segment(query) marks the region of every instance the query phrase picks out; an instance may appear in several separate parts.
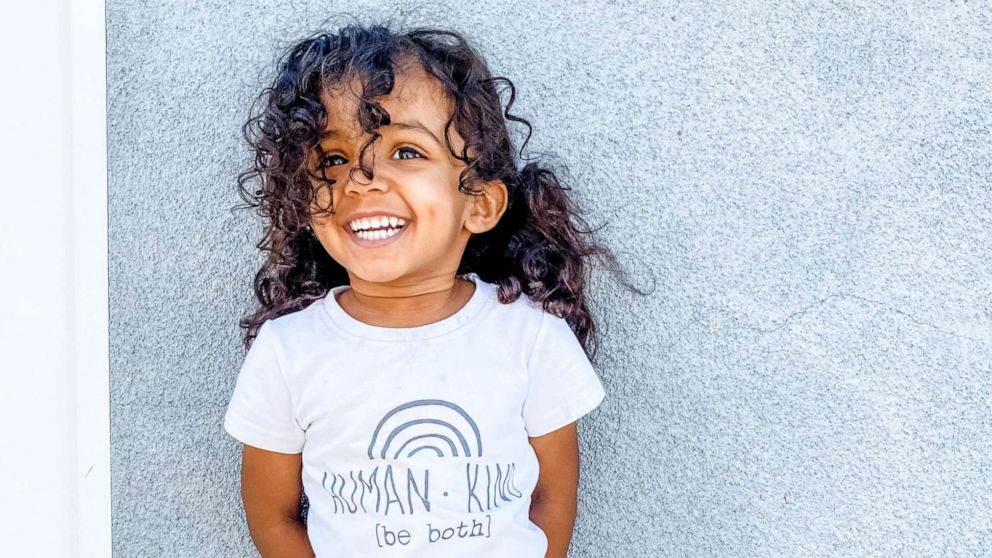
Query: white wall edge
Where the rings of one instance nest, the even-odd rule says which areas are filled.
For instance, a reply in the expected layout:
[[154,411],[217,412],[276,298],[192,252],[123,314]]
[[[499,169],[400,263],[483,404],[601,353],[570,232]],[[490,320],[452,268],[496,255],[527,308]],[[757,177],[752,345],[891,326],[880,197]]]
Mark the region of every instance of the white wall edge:
[[0,315],[0,351],[5,357],[0,369],[0,520],[2,536],[2,557],[111,557],[111,521],[109,395],[107,145],[105,6],[103,0],[39,0],[11,4],[0,19],[0,52],[6,80],[0,94],[5,110],[0,112],[0,158],[6,175],[1,183],[5,201],[0,206],[0,291],[6,295]]
[[91,558],[112,556],[110,472],[108,216],[107,139],[106,13],[104,0],[69,1],[71,110],[71,175],[73,239],[74,319],[75,344],[74,348],[76,412],[75,421],[76,455],[74,484],[77,490],[77,556]]

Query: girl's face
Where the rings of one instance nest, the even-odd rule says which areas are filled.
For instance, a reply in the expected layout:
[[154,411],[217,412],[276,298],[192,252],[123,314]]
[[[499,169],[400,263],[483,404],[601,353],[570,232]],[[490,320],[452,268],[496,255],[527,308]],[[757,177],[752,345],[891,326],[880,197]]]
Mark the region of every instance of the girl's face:
[[[471,234],[485,231],[496,224],[475,209],[474,196],[458,191],[458,177],[465,163],[451,157],[445,145],[443,129],[451,107],[440,86],[421,68],[415,64],[397,73],[393,92],[379,100],[390,116],[391,124],[377,129],[382,136],[364,154],[375,176],[369,182],[358,169],[349,176],[349,170],[356,167],[359,150],[367,139],[354,119],[358,102],[350,91],[325,91],[320,98],[330,117],[320,146],[324,154],[321,161],[316,150],[310,159],[311,171],[337,181],[333,186],[320,188],[317,201],[322,209],[328,206],[328,197],[333,196],[334,214],[315,215],[311,223],[313,231],[328,254],[348,271],[352,285],[362,283],[404,288],[429,283],[442,277],[453,278]],[[460,153],[464,141],[452,127],[449,133],[454,150]],[[340,121],[340,115],[349,115],[348,123]]]

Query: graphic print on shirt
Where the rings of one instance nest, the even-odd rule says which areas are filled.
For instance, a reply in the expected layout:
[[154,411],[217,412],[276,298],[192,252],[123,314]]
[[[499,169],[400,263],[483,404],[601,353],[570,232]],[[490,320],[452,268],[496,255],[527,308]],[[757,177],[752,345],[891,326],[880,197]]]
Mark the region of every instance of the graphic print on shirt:
[[[443,400],[432,399],[413,401],[396,407],[384,416],[374,431],[368,452],[369,459],[384,458],[391,454],[393,459],[401,457],[413,457],[424,449],[433,451],[437,457],[473,457],[482,457],[482,440],[476,423],[461,407]],[[427,408],[427,419],[420,411]]]
[[[483,459],[483,437],[477,424],[470,414],[458,404],[439,399],[420,399],[398,405],[387,411],[371,429],[367,452],[368,466],[346,471],[324,471],[321,485],[331,496],[333,514],[376,514],[381,522],[374,525],[374,540],[378,548],[405,546],[418,539],[432,545],[451,540],[490,539],[495,528],[492,514],[524,496],[515,483],[516,462],[502,463]],[[420,529],[409,526],[409,521],[416,516],[424,516]],[[432,516],[443,514],[440,522]]]

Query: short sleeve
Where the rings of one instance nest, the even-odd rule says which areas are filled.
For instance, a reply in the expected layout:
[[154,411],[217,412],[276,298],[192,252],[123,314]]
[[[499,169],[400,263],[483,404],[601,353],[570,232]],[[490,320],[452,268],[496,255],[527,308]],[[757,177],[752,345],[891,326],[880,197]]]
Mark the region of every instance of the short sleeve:
[[242,364],[231,399],[228,405],[224,420],[224,428],[228,434],[246,444],[265,450],[291,454],[302,453],[306,433],[296,420],[292,398],[277,356],[274,334],[270,321],[266,321],[261,326]]
[[552,432],[577,420],[597,407],[605,396],[603,387],[580,342],[565,319],[545,311],[537,333],[535,342],[528,364],[529,385],[527,398],[523,406],[523,418],[528,437],[536,437]]

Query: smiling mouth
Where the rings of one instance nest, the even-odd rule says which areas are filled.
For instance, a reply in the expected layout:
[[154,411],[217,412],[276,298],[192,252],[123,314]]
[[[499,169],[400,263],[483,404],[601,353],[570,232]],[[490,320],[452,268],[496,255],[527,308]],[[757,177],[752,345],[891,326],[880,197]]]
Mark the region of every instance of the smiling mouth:
[[369,247],[374,247],[388,244],[398,239],[406,230],[410,225],[409,221],[402,226],[396,227],[389,227],[389,226],[359,231],[354,231],[351,227],[346,225],[345,228],[350,238],[360,246]]

